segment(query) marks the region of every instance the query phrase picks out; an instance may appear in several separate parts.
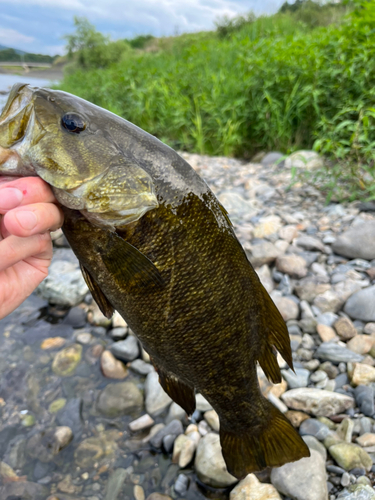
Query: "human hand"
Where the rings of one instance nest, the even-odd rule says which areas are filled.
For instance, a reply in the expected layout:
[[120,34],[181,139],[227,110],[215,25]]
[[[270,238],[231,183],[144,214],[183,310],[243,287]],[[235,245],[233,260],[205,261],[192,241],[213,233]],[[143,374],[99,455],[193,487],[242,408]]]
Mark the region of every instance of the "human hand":
[[38,177],[18,178],[0,177],[0,320],[10,313],[15,309],[26,299],[48,274],[48,270],[53,254],[51,237],[49,232],[60,228],[63,223],[63,213],[54,203],[56,200],[49,186]]

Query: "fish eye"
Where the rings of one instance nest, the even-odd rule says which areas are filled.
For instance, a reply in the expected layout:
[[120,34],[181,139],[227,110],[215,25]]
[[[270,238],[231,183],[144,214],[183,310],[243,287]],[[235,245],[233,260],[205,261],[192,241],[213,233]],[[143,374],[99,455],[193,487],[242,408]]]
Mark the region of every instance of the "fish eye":
[[86,126],[85,122],[83,120],[79,115],[72,113],[68,113],[63,116],[61,120],[62,126],[70,132],[77,133],[77,134],[85,130]]

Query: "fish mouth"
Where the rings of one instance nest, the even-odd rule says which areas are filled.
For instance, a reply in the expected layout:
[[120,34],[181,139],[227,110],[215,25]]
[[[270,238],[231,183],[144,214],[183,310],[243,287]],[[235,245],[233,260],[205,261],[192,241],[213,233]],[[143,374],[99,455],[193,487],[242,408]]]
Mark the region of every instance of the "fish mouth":
[[38,88],[31,87],[26,84],[19,83],[14,85],[11,90],[7,101],[0,116],[0,173],[12,176],[36,175],[35,170],[31,165],[26,165],[22,159],[22,150],[29,146],[27,138],[28,131],[35,120],[33,110],[33,97],[34,93]]

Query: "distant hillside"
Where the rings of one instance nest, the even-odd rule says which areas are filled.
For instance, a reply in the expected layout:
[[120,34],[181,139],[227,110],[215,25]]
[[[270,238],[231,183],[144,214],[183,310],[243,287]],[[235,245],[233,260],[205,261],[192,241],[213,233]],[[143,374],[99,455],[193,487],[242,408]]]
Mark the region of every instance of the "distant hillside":
[[28,53],[17,49],[6,47],[0,44],[0,62],[12,62],[16,61],[29,62],[43,62],[52,64],[54,60],[59,56],[52,56],[41,54]]

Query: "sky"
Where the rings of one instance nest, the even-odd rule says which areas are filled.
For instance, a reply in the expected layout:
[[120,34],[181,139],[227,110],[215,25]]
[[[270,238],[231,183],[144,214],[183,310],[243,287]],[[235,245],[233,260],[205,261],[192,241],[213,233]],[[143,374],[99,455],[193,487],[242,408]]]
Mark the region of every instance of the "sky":
[[112,39],[129,38],[142,34],[151,34],[155,36],[166,36],[178,33],[213,29],[215,20],[225,15],[232,16],[245,13],[251,10],[258,14],[275,12],[285,0],[0,0],[0,44],[29,52],[49,54],[64,54],[64,44],[63,35],[74,32],[73,16],[85,16],[100,31],[111,36]]

